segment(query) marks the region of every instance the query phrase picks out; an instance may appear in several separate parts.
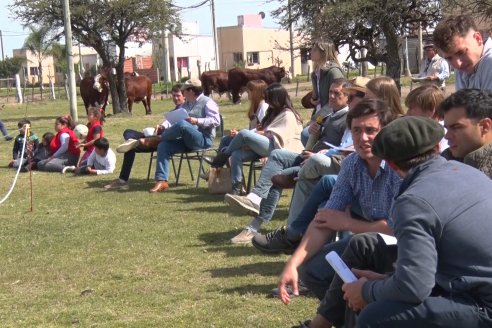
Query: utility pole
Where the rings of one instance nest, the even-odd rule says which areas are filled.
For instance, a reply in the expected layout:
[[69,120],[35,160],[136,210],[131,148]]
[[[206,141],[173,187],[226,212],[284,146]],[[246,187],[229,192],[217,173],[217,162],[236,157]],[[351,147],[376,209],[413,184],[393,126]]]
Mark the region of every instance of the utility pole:
[[292,80],[295,76],[294,61],[294,55],[293,36],[293,28],[291,18],[291,1],[289,0],[288,3],[288,9],[289,29],[289,37],[290,55],[291,67],[290,71]]
[[77,105],[76,98],[76,92],[74,64],[73,59],[72,40],[71,21],[70,17],[69,0],[63,0],[63,8],[65,31],[66,48],[67,52],[68,74],[69,89],[70,109],[70,113],[72,117],[75,121],[78,121]]
[[219,68],[219,53],[218,48],[217,33],[215,19],[215,9],[214,0],[210,0],[211,8],[212,23],[213,33],[214,44],[215,58],[215,69],[218,70]]
[[2,61],[4,61],[5,60],[4,55],[3,39],[2,31],[0,29],[0,41],[1,47],[2,57]]

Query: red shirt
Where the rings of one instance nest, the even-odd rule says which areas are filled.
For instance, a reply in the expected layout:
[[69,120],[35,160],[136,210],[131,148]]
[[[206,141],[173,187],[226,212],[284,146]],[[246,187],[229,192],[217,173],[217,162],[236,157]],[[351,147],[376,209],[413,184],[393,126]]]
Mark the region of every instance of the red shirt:
[[75,146],[79,143],[79,139],[75,136],[74,131],[67,127],[65,127],[57,133],[55,137],[52,140],[50,144],[51,153],[53,154],[60,148],[61,144],[61,134],[66,133],[70,136],[69,141],[68,152],[69,152],[78,156],[80,156],[80,149]]
[[[93,122],[88,124],[88,129],[89,127],[88,133],[86,139],[86,143],[88,143],[93,140],[94,140],[94,136],[96,128],[99,127],[99,131],[100,137],[101,139],[104,135],[104,132],[100,121],[98,120],[94,120]],[[83,149],[89,152],[92,152],[95,147],[93,144],[85,147]]]

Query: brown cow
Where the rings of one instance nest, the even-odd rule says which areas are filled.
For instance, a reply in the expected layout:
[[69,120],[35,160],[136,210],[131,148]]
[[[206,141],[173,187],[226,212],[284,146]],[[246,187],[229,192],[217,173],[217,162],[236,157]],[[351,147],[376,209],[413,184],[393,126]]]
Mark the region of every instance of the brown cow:
[[83,100],[87,115],[89,106],[101,107],[104,115],[106,106],[108,101],[108,97],[109,91],[107,84],[105,82],[101,87],[101,92],[94,88],[95,77],[84,77],[80,83],[80,93]]
[[261,80],[265,81],[268,85],[275,82],[280,82],[282,78],[286,75],[285,69],[283,67],[271,66],[270,67],[261,69],[252,69],[234,68],[228,71],[228,77],[229,87],[232,94],[232,98],[234,103],[239,103],[241,90],[246,87],[247,83],[252,80]]
[[203,72],[200,78],[203,87],[204,95],[209,96],[213,91],[217,92],[220,96],[224,93],[229,92],[228,79],[228,72],[219,70],[213,70],[209,71]]
[[[141,75],[139,76],[125,73],[125,82],[126,90],[128,101],[128,109],[131,114],[132,110],[132,106],[134,102],[142,101],[147,115],[149,115],[152,113],[151,108],[152,84],[151,80],[146,76]],[[104,72],[96,76],[94,80],[94,88],[99,91],[106,82],[107,84],[107,79]]]

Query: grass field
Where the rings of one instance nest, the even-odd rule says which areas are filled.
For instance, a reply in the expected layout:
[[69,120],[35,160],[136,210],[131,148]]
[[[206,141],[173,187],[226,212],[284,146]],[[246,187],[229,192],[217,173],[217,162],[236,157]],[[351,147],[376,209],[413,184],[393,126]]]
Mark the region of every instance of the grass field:
[[[289,327],[315,314],[317,300],[310,298],[297,298],[287,307],[278,300],[265,297],[275,285],[287,256],[271,257],[262,255],[250,246],[234,246],[227,242],[249,222],[250,218],[230,211],[222,196],[209,195],[204,184],[195,189],[188,172],[184,171],[179,185],[162,194],[150,194],[146,191],[154,184],[145,180],[149,154],[139,154],[136,158],[129,191],[104,191],[103,186],[118,176],[76,177],[54,173],[33,172],[33,211],[30,212],[30,193],[29,174],[21,174],[12,195],[0,208],[0,322],[3,327]],[[0,115],[11,133],[15,134],[17,121],[25,115],[32,121],[33,131],[40,135],[52,129],[55,117],[69,112],[67,102],[60,100],[27,105],[6,105]],[[165,110],[172,107],[169,100],[153,102],[153,116],[145,116],[142,104],[134,106],[134,116],[111,116],[105,124],[105,132],[114,149],[122,140],[122,133],[125,128],[141,129],[160,121]],[[12,143],[0,142],[0,195],[7,193],[15,172],[6,166],[11,157]],[[227,129],[246,126],[246,105],[233,106],[224,100],[220,105]],[[282,199],[273,221],[264,228],[271,230],[283,224],[290,196],[288,192]],[[80,122],[85,122],[85,112],[79,101]],[[122,163],[122,156],[118,154],[117,173]],[[304,118],[310,111],[303,110]]]

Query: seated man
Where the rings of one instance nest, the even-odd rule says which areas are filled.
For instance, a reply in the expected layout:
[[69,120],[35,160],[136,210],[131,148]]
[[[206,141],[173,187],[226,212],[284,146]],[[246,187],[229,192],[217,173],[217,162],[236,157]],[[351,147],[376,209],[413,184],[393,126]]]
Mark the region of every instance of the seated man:
[[186,109],[188,113],[188,117],[184,120],[176,123],[161,134],[161,138],[157,150],[157,159],[155,176],[156,184],[148,191],[152,193],[166,191],[169,187],[168,183],[169,167],[169,161],[174,154],[192,150],[212,147],[215,136],[215,128],[220,126],[220,117],[218,105],[210,98],[204,95],[200,79],[191,79],[186,81],[182,87],[183,94],[186,99],[186,103],[182,107]]
[[[348,95],[341,91],[344,87],[351,86],[350,82],[344,79],[336,79],[331,83],[329,94],[329,104],[332,109],[332,113],[325,118],[320,136],[319,146],[314,148],[313,152],[305,152],[299,156],[299,154],[288,150],[282,149],[273,150],[268,160],[263,168],[258,182],[253,189],[251,193],[246,196],[242,196],[231,194],[225,194],[225,201],[231,205],[238,206],[249,213],[253,213],[255,216],[251,222],[238,236],[233,238],[230,242],[237,243],[249,243],[262,224],[269,221],[273,214],[281,194],[282,189],[273,187],[271,179],[274,175],[279,174],[283,169],[298,165],[316,152],[329,147],[324,144],[325,141],[331,144],[339,145],[346,129],[346,117],[348,110],[347,102],[348,100]],[[327,158],[328,163],[327,167],[334,167],[332,173],[338,172],[339,165],[335,163],[331,164],[331,160]],[[316,131],[320,128],[316,126]]]
[[492,184],[482,172],[455,161],[447,161],[439,155],[438,144],[444,134],[442,127],[436,121],[415,117],[403,117],[385,127],[375,139],[373,147],[374,154],[386,160],[404,179],[391,211],[391,217],[395,220],[393,229],[398,245],[388,245],[379,234],[362,234],[354,237],[341,257],[359,278],[356,282],[344,284],[338,276],[334,278],[314,320],[305,326],[316,328],[344,325],[345,306],[356,312],[360,311],[357,322],[357,327],[491,327],[492,323],[492,250],[492,223],[490,219],[492,204],[489,199],[492,192]]
[[[391,233],[388,223],[389,211],[392,199],[398,190],[401,180],[395,172],[383,161],[371,154],[371,145],[375,137],[381,128],[397,117],[383,101],[369,99],[361,102],[350,111],[347,118],[347,123],[352,132],[356,153],[349,156],[343,161],[341,170],[332,191],[328,190],[324,193],[317,191],[316,194],[329,199],[324,208],[317,209],[323,199],[319,199],[317,204],[312,203],[310,208],[305,209],[316,215],[310,224],[311,218],[306,217],[298,227],[289,227],[300,231],[290,231],[298,238],[304,234],[301,243],[287,264],[282,275],[283,284],[279,290],[280,294],[286,291],[287,284],[293,282],[293,291],[297,296],[297,268],[305,261],[327,251],[323,247],[325,243],[331,241],[337,231],[350,231],[354,233],[376,231]],[[322,296],[328,286],[314,286],[320,278],[312,279],[307,275],[303,281],[318,297]],[[347,209],[350,205],[354,209],[359,206],[361,216],[353,217]],[[268,243],[268,240],[255,237],[252,242],[255,247],[260,248],[260,243]],[[322,271],[320,275],[333,275],[333,271]],[[323,183],[325,176],[319,183]],[[333,247],[332,243],[326,247]],[[316,282],[310,285],[310,281]]]
[[[124,152],[124,157],[121,170],[118,178],[111,183],[103,187],[106,189],[129,189],[128,181],[130,176],[136,153],[149,153],[157,150],[157,146],[160,139],[156,136],[147,137],[141,132],[129,129],[124,131],[123,135],[126,142],[117,147],[117,152]],[[181,90],[181,85],[177,84],[171,89],[172,99],[176,109],[180,108],[185,103],[185,99]],[[172,125],[164,118],[161,124],[157,126],[155,135],[159,135],[167,128],[168,128]]]
[[447,151],[452,154],[452,158],[462,160],[466,164],[470,165],[480,170],[492,179],[492,93],[473,89],[464,89],[458,91],[444,100],[440,106],[440,110],[444,115],[444,124],[447,129],[445,137],[448,141],[450,147]]

